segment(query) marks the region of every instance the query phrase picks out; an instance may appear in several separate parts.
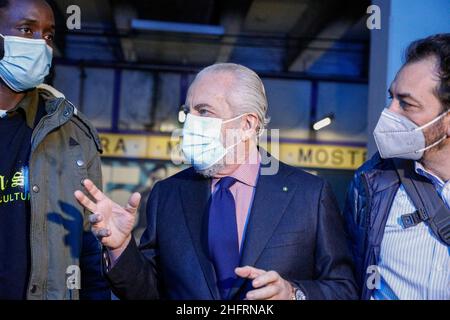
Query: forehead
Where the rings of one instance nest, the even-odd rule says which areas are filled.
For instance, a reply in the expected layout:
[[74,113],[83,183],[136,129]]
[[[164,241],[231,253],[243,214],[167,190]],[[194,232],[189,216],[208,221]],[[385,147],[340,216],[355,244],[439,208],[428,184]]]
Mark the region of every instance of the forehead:
[[435,58],[432,57],[405,65],[402,68],[398,73],[392,85],[396,92],[424,92],[433,93],[433,91],[439,83],[439,79],[436,73],[437,62]]
[[202,103],[212,103],[218,100],[225,100],[229,92],[230,87],[234,81],[234,78],[232,74],[225,72],[210,72],[202,75],[195,80],[191,87],[190,94],[190,98],[193,104]]
[[25,19],[35,20],[42,23],[46,22],[54,24],[54,16],[53,12],[51,8],[45,1],[41,0],[10,0],[9,6],[4,10],[3,14],[3,18],[13,22]]

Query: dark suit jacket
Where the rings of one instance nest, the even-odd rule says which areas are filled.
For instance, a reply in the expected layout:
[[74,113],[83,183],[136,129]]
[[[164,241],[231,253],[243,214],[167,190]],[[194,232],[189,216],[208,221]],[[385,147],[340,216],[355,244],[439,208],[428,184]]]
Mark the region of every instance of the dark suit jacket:
[[[354,299],[358,297],[353,272],[352,260],[340,214],[330,187],[322,179],[280,162],[278,174],[270,176],[260,174],[248,222],[241,257],[241,266],[247,265],[266,270],[275,270],[285,279],[294,283],[302,289],[308,299]],[[207,255],[207,233],[208,203],[211,191],[211,180],[202,177],[190,168],[156,184],[150,195],[147,210],[147,228],[142,237],[139,250],[133,239],[107,276],[115,294],[121,299],[220,299],[214,268]],[[240,300],[251,287],[251,282],[238,278],[229,297]]]

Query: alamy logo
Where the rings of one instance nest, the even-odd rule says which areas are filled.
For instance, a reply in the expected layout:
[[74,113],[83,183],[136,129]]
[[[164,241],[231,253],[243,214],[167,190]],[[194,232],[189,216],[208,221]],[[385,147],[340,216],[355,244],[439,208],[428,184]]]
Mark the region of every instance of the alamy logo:
[[68,5],[66,12],[69,16],[66,21],[66,25],[69,30],[80,30],[81,28],[81,8],[77,5],[70,5],[69,7]]
[[[231,165],[232,164],[242,164],[244,160],[238,156],[246,153],[248,147],[243,143],[239,143],[237,135],[238,130],[234,129],[228,129],[224,131],[223,140],[221,136],[220,142],[215,141],[212,137],[205,135],[206,129],[195,134],[195,141],[191,141],[189,146],[185,146],[193,154],[199,155],[196,160],[200,162],[204,160],[208,160],[212,151],[215,157],[216,148],[224,152],[216,163]],[[280,163],[276,160],[280,157],[279,129],[270,129],[270,131],[265,129],[263,134],[258,138],[258,144],[263,147],[260,151],[261,175],[274,175],[278,173]],[[170,143],[172,147],[170,152],[171,160],[174,165],[194,165],[189,159],[185,157],[182,147],[183,129],[176,129],[172,131]],[[258,159],[255,157],[249,157],[245,162],[249,164],[256,164]],[[224,146],[234,146],[228,151]],[[225,145],[219,145],[224,141]]]
[[77,290],[81,289],[81,271],[78,265],[71,265],[67,267],[66,272],[67,277],[66,281],[66,285],[69,290]]
[[379,6],[375,5],[370,5],[367,9],[366,13],[371,15],[367,18],[366,23],[366,25],[369,30],[380,29],[381,29],[381,10]]
[[366,273],[370,275],[367,278],[366,285],[369,290],[380,289],[381,276],[377,265],[371,265],[367,267]]

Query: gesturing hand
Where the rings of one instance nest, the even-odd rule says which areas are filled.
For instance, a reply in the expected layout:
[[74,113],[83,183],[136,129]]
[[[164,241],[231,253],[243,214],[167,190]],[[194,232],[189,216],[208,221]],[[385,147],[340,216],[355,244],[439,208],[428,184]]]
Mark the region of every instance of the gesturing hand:
[[75,197],[82,206],[94,214],[89,215],[89,220],[91,224],[91,229],[95,236],[100,240],[102,244],[112,250],[120,248],[126,244],[131,238],[131,233],[135,223],[137,210],[141,197],[140,193],[135,193],[131,195],[126,206],[122,207],[110,199],[94,185],[91,180],[87,179],[84,182],[84,186],[94,200],[94,202],[82,192],[78,190],[74,193]]

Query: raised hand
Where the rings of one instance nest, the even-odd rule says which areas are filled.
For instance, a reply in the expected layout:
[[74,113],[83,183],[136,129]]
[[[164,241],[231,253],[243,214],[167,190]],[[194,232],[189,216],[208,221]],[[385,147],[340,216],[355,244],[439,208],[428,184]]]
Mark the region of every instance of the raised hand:
[[135,224],[137,210],[141,197],[140,193],[135,193],[131,195],[126,206],[122,207],[110,199],[94,185],[91,180],[86,179],[83,184],[87,191],[95,201],[93,201],[80,190],[75,191],[74,195],[80,204],[92,213],[89,217],[92,232],[96,235],[103,245],[112,250],[118,249],[126,246],[131,238],[132,230]]

